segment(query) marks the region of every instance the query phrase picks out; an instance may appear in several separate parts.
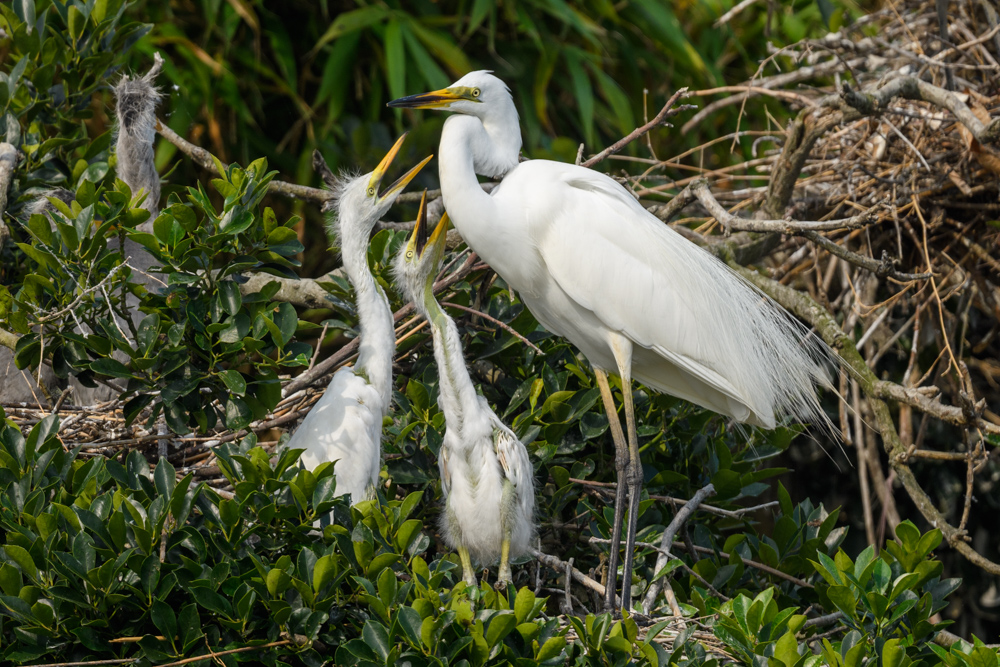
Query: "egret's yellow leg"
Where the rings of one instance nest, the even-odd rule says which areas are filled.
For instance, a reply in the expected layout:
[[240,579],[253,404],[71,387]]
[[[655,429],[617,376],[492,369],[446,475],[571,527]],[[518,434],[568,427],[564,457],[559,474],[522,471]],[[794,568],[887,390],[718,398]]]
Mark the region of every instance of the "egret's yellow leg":
[[515,515],[517,511],[518,500],[515,485],[507,478],[504,482],[500,506],[500,518],[502,534],[501,555],[498,578],[494,587],[498,590],[506,588],[507,584],[512,581],[512,574],[509,562],[510,545]]
[[623,433],[606,372],[595,368],[595,374],[609,422],[616,450],[615,461],[617,476],[617,484],[614,519],[612,529],[605,597],[605,611],[613,611],[616,603],[617,571],[620,547],[620,539],[626,499],[626,476],[628,460],[628,446]]
[[500,567],[499,566],[498,578],[494,588],[501,590],[505,589],[512,580],[512,574],[509,562],[510,542],[509,530],[502,541]]
[[477,586],[477,580],[468,549],[461,545],[458,549],[459,556],[463,567],[463,578],[466,584],[473,587]]
[[635,423],[633,397],[631,387],[632,342],[620,335],[612,339],[612,348],[618,365],[622,388],[628,435],[628,459],[627,480],[629,488],[629,506],[625,553],[623,565],[622,608],[631,610],[631,588],[639,504],[643,478]]

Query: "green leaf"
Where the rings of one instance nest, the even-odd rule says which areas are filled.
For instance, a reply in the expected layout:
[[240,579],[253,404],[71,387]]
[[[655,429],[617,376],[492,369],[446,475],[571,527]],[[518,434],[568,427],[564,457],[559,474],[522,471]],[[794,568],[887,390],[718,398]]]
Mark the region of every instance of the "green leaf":
[[524,623],[531,620],[532,613],[534,606],[536,597],[532,591],[527,587],[522,587],[517,594],[514,605],[514,612],[518,624]]
[[13,4],[17,15],[26,25],[28,34],[31,34],[36,20],[35,5],[35,0],[19,0]]
[[242,305],[242,298],[238,284],[230,280],[219,283],[219,293],[220,303],[223,309],[230,315],[235,315],[240,309]]
[[322,589],[330,583],[334,578],[336,574],[336,562],[333,555],[328,554],[319,558],[314,566],[312,583],[314,592],[318,595]]
[[562,652],[566,644],[566,638],[562,635],[558,635],[548,639],[541,647],[535,656],[535,660],[539,662],[543,662],[559,656]]
[[172,497],[173,492],[176,485],[176,472],[174,467],[165,457],[161,457],[157,463],[154,475],[154,481],[158,494],[168,500]]
[[377,621],[370,620],[366,622],[362,631],[362,638],[367,646],[372,649],[375,653],[382,661],[386,661],[388,657],[390,647],[388,633],[385,627]]
[[227,370],[219,372],[219,376],[231,393],[240,396],[245,394],[247,385],[245,380],[240,372],[236,370]]
[[150,610],[152,622],[165,638],[172,642],[177,633],[177,621],[176,616],[171,606],[160,600],[154,600]]
[[69,33],[74,42],[79,39],[85,27],[86,22],[86,18],[76,5],[71,5],[67,17],[67,25]]
[[38,581],[38,570],[33,560],[27,550],[20,546],[13,544],[7,544],[2,547],[6,554],[17,566],[25,576],[34,581]]
[[399,98],[406,95],[406,60],[403,37],[404,26],[398,21],[390,20],[386,27],[384,38],[387,74],[390,95],[394,98]]
[[231,618],[232,611],[230,605],[224,598],[214,591],[209,588],[202,586],[193,586],[189,589],[191,594],[199,605],[209,610],[226,618]]
[[503,640],[516,626],[518,622],[515,614],[507,612],[501,612],[493,617],[489,624],[486,633],[486,642],[491,649],[499,642]]
[[117,378],[131,378],[132,374],[126,366],[121,362],[112,358],[102,358],[96,360],[89,364],[89,368],[100,375]]
[[387,16],[387,9],[382,6],[370,6],[338,14],[335,20],[317,42],[312,50],[317,51],[327,43],[349,33],[363,29],[381,21]]

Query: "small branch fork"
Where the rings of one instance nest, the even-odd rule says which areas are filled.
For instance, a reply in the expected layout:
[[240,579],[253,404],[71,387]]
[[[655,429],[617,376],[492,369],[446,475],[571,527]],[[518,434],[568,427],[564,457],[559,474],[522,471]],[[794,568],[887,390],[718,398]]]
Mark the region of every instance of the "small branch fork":
[[[685,522],[704,500],[716,494],[714,486],[710,483],[699,490],[684,506],[680,508],[662,534],[659,548],[660,552],[657,558],[654,573],[658,573],[667,565],[669,556],[669,549],[673,543],[674,538]],[[660,579],[656,579],[650,584],[643,602],[644,613],[649,614],[662,587]]]
[[677,101],[687,96],[689,89],[685,87],[678,90],[670,97],[662,109],[653,119],[589,159],[580,163],[582,166],[590,168],[612,155],[617,153],[629,144],[658,126],[669,124],[665,121],[683,111],[698,108],[693,105],[682,105],[674,107]]

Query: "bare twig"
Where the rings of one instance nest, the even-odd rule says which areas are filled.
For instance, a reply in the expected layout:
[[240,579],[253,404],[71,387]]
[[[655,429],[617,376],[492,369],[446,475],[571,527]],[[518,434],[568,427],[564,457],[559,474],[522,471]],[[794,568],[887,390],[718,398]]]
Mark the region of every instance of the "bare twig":
[[544,355],[543,351],[514,329],[509,325],[481,311],[451,302],[441,302],[442,306],[454,308],[483,318],[499,326],[528,346],[539,355]]
[[[715,495],[714,486],[710,483],[699,490],[676,514],[661,536],[660,547],[661,551],[657,558],[654,572],[659,573],[668,563],[667,551],[673,543],[674,537],[683,524],[705,499]],[[661,588],[661,582],[656,578],[650,585],[643,603],[644,612],[648,614],[653,609],[653,605]]]
[[605,159],[610,155],[617,153],[630,143],[655,128],[666,123],[667,119],[685,110],[696,108],[692,105],[682,105],[673,109],[674,104],[688,93],[688,88],[681,88],[672,95],[658,114],[649,122],[640,127],[591,158],[581,163],[585,167],[592,167]]
[[738,14],[758,1],[759,0],[742,0],[719,18],[713,25],[713,27],[718,28],[727,23]]
[[[536,549],[531,549],[530,554],[543,564],[550,568],[559,572],[566,572],[568,563],[554,556],[546,554]],[[570,566],[570,571],[573,578],[586,587],[595,592],[603,598],[605,594],[605,586],[577,569]],[[616,594],[616,604],[620,604],[620,599]]]

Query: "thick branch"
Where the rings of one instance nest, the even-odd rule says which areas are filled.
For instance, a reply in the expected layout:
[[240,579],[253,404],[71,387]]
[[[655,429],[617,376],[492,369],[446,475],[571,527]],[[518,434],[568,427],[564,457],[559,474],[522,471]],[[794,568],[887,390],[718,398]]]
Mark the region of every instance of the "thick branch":
[[774,232],[790,234],[800,234],[807,231],[825,231],[860,228],[877,222],[879,213],[890,208],[883,201],[857,215],[843,219],[823,221],[798,221],[788,218],[781,220],[745,219],[731,214],[722,207],[712,194],[706,180],[702,179],[691,184],[694,194],[711,215],[729,231],[733,230],[755,232]]
[[782,152],[774,164],[766,198],[762,210],[764,215],[772,219],[783,217],[802,169],[816,141],[830,129],[839,124],[843,117],[842,113],[819,109],[810,108],[802,111],[788,126]]
[[[872,389],[874,394],[880,398],[893,400],[908,405],[945,422],[964,427],[977,427],[988,433],[1000,435],[1000,426],[981,420],[976,423],[970,423],[964,412],[961,408],[944,404],[917,388],[907,388],[895,383],[880,380],[875,382]],[[964,459],[966,455],[960,455]]]
[[1000,119],[995,119],[987,125],[982,122],[956,94],[912,76],[902,76],[891,80],[879,89],[871,92],[854,91],[845,83],[841,97],[846,105],[863,115],[877,115],[885,111],[893,98],[900,97],[907,99],[923,101],[948,110],[972,133],[976,140],[983,144],[993,144],[1000,138]]
[[332,306],[328,293],[319,283],[329,276],[336,274],[341,271],[338,269],[324,278],[314,279],[307,278],[293,279],[279,277],[264,273],[247,274],[248,281],[240,285],[240,290],[243,295],[259,292],[266,285],[271,282],[277,282],[281,286],[273,298],[278,301],[282,301],[306,308],[328,308]]
[[0,328],[0,345],[9,348],[12,352],[16,350],[16,346],[20,336]]
[[667,119],[683,111],[696,108],[692,105],[682,105],[672,109],[677,100],[687,95],[688,88],[681,88],[672,95],[658,114],[652,120],[640,127],[591,158],[581,163],[583,167],[592,167],[605,159],[621,150],[630,143],[655,128],[666,123]]

